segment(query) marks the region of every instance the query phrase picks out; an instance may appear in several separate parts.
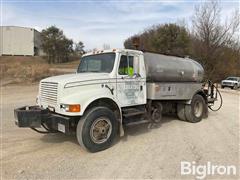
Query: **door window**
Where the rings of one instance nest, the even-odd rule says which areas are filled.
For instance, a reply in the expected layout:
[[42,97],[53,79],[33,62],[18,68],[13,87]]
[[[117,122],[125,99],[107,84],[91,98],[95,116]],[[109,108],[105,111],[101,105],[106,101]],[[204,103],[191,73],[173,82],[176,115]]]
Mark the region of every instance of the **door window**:
[[134,68],[133,63],[134,65],[133,61],[134,57],[132,56],[130,56],[122,55],[120,61],[119,69],[118,71],[119,75],[126,75],[133,76],[134,72]]

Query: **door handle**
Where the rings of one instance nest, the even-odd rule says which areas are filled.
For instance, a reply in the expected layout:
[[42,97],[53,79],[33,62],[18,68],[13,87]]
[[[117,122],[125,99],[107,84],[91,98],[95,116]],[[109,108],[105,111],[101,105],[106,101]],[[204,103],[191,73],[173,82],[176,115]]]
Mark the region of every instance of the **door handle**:
[[140,91],[142,91],[143,90],[143,86],[141,84],[140,86]]

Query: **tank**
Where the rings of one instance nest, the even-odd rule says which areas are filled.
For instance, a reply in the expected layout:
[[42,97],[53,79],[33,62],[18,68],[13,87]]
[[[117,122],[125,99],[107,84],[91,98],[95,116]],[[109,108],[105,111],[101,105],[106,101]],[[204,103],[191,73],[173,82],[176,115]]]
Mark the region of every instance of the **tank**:
[[203,80],[204,70],[202,66],[197,62],[189,58],[182,58],[173,56],[169,56],[160,54],[145,52],[144,55],[145,63],[147,74],[147,81],[150,82],[200,82]]

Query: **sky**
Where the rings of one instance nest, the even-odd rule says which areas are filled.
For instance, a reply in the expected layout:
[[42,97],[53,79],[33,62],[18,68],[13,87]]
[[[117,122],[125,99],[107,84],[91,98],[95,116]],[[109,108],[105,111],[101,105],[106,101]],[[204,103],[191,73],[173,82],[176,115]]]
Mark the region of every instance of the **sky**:
[[[191,27],[191,19],[194,12],[194,7],[203,2],[199,0],[141,0],[106,0],[102,1],[98,0],[55,0],[1,0],[1,25],[10,25],[28,27],[32,27],[39,31],[48,27],[54,25],[62,29],[66,36],[76,42],[81,41],[85,44],[85,49],[103,48],[103,44],[108,44],[112,48],[122,48],[124,40],[132,35],[140,33],[144,30],[154,25],[166,23],[178,23],[184,21],[188,27]],[[222,14],[224,19],[229,18],[234,9],[239,8],[240,4],[239,0],[222,0],[221,2]]]

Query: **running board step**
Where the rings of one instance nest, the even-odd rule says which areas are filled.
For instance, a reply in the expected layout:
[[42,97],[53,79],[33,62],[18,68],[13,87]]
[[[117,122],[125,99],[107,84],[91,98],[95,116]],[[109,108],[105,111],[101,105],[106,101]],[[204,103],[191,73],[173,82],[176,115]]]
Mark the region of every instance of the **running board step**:
[[138,111],[142,111],[143,110],[140,110],[144,108],[139,109],[141,108],[123,108],[122,111],[124,113],[134,112]]
[[125,114],[124,112],[123,115],[125,117],[129,117],[138,115],[142,115],[146,113],[142,111],[136,111],[138,112],[133,112]]
[[127,123],[126,122],[125,126],[132,126],[142,124],[150,123],[150,121],[148,120],[140,120],[142,121],[138,121]]
[[145,110],[144,109],[130,108],[126,108],[122,110],[123,114],[123,117],[127,117],[125,118],[133,116],[141,115],[145,114]]

